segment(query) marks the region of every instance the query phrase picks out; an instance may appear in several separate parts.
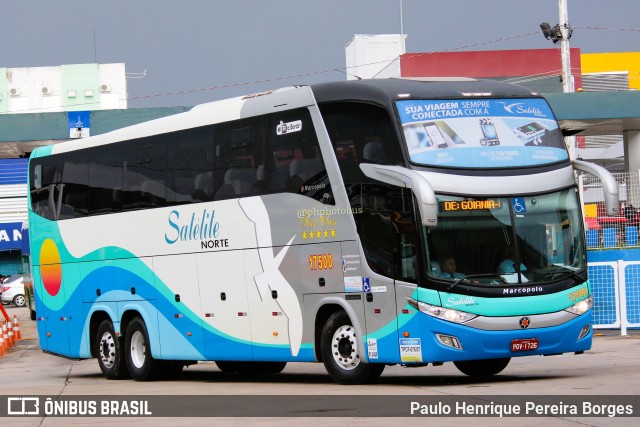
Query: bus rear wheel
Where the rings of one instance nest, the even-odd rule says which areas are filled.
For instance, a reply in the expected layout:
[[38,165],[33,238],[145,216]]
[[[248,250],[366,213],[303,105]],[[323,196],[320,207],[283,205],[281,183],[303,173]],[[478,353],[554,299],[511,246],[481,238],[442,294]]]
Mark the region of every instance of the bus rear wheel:
[[161,361],[156,360],[152,357],[148,333],[145,323],[140,317],[135,317],[128,325],[126,329],[125,347],[126,363],[132,378],[137,381],[146,381],[155,379],[159,376],[162,366]]
[[338,383],[347,385],[368,383],[378,378],[386,366],[382,364],[369,364],[361,362],[356,332],[347,313],[341,310],[334,313],[328,318],[323,328],[321,338],[321,353],[325,367],[330,376]]
[[510,361],[510,358],[501,358],[497,359],[488,359],[465,361],[456,361],[452,363],[463,373],[469,376],[474,377],[491,376],[499,373],[506,368]]
[[103,320],[98,327],[95,339],[94,350],[97,357],[100,368],[105,378],[115,380],[128,378],[129,376],[122,346],[122,339],[115,334],[114,328],[112,322],[108,320]]

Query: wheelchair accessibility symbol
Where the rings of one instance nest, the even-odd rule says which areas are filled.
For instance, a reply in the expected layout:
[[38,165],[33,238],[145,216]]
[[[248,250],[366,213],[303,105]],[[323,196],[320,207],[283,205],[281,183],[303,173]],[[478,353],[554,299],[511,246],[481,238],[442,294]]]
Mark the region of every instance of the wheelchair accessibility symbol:
[[362,278],[363,284],[363,291],[366,292],[370,292],[371,290],[370,286],[369,279],[368,277],[364,277]]
[[515,214],[523,213],[526,213],[526,207],[524,198],[520,197],[515,197],[517,198],[512,198],[512,206]]

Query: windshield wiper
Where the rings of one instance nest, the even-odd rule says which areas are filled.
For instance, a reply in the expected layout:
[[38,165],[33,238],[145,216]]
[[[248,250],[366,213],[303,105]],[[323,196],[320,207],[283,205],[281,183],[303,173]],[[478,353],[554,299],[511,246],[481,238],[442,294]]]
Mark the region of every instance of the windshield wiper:
[[489,277],[496,277],[496,273],[481,273],[477,274],[474,274],[466,275],[463,277],[455,280],[447,289],[447,291],[451,291],[454,288],[461,282],[470,278]]
[[570,276],[578,282],[580,283],[585,282],[585,278],[581,276],[573,270],[565,266],[558,266],[554,265],[554,267],[550,269],[550,273],[554,276],[559,273],[569,273]]

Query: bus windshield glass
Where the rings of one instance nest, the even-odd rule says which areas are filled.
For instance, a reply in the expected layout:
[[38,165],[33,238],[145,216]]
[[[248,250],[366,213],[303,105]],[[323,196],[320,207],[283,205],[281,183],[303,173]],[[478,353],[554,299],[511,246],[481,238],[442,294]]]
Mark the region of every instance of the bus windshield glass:
[[514,99],[462,99],[440,100],[402,100],[395,102],[402,125],[410,161],[416,164],[430,166],[478,168],[495,167],[514,167],[533,166],[566,161],[568,157],[561,134],[552,112],[545,100],[541,98],[518,98]]
[[439,218],[437,227],[424,227],[427,245],[428,261],[428,273],[432,278],[452,280],[481,285],[490,285],[516,283],[545,283],[572,278],[579,280],[579,275],[586,268],[586,258],[580,209],[576,189],[569,189],[548,194],[522,197],[493,197],[481,198],[438,196]]

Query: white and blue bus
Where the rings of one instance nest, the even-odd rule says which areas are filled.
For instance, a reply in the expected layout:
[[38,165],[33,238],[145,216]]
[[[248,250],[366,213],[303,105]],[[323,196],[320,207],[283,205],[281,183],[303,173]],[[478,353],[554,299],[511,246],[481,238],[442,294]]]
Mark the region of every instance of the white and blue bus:
[[587,276],[584,228],[575,176],[577,169],[597,174],[605,181],[609,211],[617,210],[617,185],[602,168],[570,160],[558,124],[545,99],[517,85],[469,79],[427,80],[382,79],[338,82],[287,88],[201,105],[187,112],[83,139],[42,147],[32,153],[29,168],[29,220],[38,333],[43,351],[74,359],[97,358],[105,378],[145,380],[178,372],[197,361],[215,361],[222,371],[249,373],[278,373],[290,362],[323,362],[333,380],[347,385],[376,379],[387,365],[419,366],[452,362],[466,375],[497,375],[513,357],[583,352],[592,346],[592,291]]

